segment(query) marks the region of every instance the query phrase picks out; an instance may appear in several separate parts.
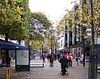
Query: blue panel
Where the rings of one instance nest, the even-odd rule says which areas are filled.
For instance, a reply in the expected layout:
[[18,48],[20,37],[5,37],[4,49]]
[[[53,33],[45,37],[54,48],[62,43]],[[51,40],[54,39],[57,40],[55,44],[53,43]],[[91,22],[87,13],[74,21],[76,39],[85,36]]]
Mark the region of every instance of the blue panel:
[[7,41],[1,40],[0,38],[0,49],[25,49],[23,50],[28,49],[30,49],[26,46],[24,46],[17,44]]
[[100,53],[100,44],[97,44],[96,47],[96,52],[99,53]]
[[97,60],[97,64],[100,64],[100,44],[97,44],[96,46],[96,50]]
[[100,53],[97,53],[97,64],[100,64]]

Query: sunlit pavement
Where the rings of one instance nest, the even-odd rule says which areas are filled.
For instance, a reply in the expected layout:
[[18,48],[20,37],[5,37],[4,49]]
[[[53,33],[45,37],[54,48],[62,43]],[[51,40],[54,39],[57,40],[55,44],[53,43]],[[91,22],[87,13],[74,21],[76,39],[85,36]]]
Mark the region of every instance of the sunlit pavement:
[[[13,69],[11,72],[11,79],[88,79],[88,65],[86,62],[86,67],[83,67],[83,65],[79,63],[78,67],[77,64],[74,60],[73,65],[73,67],[70,67],[68,70],[68,75],[62,76],[60,73],[60,63],[57,61],[54,62],[54,66],[52,67],[50,67],[48,61],[46,61],[44,65],[44,67],[38,67],[40,66],[37,67],[31,66],[31,70],[30,71],[22,72],[15,72]],[[100,79],[100,77],[98,78],[99,79]]]

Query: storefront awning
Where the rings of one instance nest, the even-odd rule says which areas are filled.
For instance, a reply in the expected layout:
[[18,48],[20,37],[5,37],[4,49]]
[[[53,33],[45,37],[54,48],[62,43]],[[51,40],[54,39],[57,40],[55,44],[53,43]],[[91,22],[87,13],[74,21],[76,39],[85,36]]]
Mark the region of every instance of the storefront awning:
[[20,45],[12,42],[6,41],[0,39],[0,49],[7,49],[12,50],[19,49],[23,50],[30,49],[26,46]]

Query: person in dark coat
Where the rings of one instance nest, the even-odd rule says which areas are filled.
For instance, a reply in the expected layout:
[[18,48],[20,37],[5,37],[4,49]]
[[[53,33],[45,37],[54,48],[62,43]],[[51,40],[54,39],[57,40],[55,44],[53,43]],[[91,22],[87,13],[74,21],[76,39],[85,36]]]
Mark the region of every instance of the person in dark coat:
[[50,54],[49,57],[50,65],[52,68],[54,59],[53,57],[53,54]]
[[10,57],[6,57],[6,64],[9,68],[10,67],[10,63],[11,59]]
[[66,53],[63,53],[65,54],[61,56],[59,61],[61,64],[61,71],[63,76],[66,72],[66,71],[69,72],[65,69],[67,68],[68,70],[68,61]]

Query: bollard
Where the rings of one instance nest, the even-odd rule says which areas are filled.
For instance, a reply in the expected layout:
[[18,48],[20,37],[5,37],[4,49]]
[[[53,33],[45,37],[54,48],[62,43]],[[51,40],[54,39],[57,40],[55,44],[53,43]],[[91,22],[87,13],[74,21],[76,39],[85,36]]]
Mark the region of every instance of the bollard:
[[10,79],[10,67],[6,67],[6,79]]

